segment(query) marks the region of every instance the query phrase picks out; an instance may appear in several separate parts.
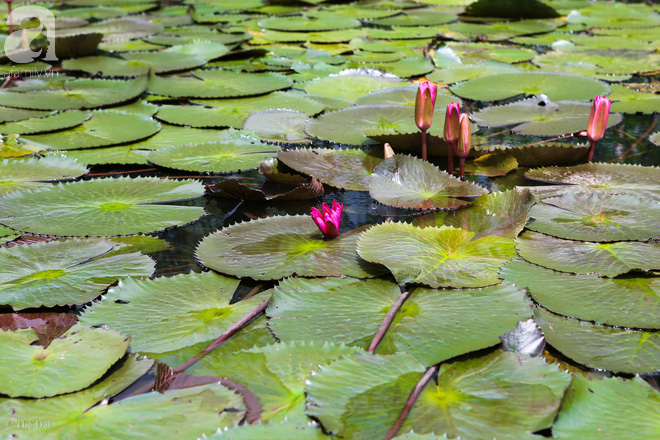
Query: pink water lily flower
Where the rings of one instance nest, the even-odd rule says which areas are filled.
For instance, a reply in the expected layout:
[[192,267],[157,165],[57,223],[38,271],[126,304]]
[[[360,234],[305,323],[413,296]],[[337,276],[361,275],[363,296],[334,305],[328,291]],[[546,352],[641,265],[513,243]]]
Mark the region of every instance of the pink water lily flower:
[[341,216],[344,204],[339,205],[335,199],[331,208],[325,203],[322,204],[322,212],[312,206],[311,213],[312,217],[315,222],[325,237],[335,237],[339,235],[339,231],[341,220]]
[[422,159],[427,161],[427,150],[426,133],[432,124],[434,107],[437,93],[437,85],[428,81],[424,81],[419,84],[416,97],[415,110],[415,121],[422,133]]
[[596,96],[592,107],[588,122],[587,131],[587,135],[590,142],[590,146],[588,154],[588,162],[592,161],[596,144],[603,138],[607,125],[610,109],[611,102],[606,96]]

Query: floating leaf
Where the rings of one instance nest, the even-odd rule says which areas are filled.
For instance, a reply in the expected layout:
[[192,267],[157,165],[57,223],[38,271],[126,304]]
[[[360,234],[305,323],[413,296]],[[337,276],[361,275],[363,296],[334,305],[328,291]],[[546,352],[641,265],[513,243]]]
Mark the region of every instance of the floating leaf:
[[260,27],[270,30],[297,32],[317,32],[355,28],[360,27],[361,22],[353,18],[327,15],[321,18],[304,16],[273,17],[262,20],[258,23]]
[[372,20],[370,23],[381,26],[431,26],[449,23],[457,19],[456,15],[432,9],[414,9],[416,10],[409,11],[389,17]]
[[408,224],[391,222],[372,227],[361,236],[358,245],[358,253],[365,260],[385,265],[391,271],[399,284],[418,283],[434,287],[480,287],[500,283],[497,273],[499,266],[515,256],[515,246],[513,240],[492,235],[474,239],[475,233],[447,226],[418,228]]
[[415,217],[412,224],[422,228],[428,225],[435,226],[452,226],[476,233],[475,238],[491,235],[497,235],[507,238],[515,239],[525,226],[528,218],[527,213],[536,200],[528,189],[517,189],[505,191],[494,192],[481,196],[473,201],[470,205],[458,210],[449,212],[445,211],[435,212]]
[[154,270],[154,262],[149,257],[136,253],[110,256],[106,254],[112,250],[114,245],[107,242],[94,243],[78,241],[38,243],[27,246],[18,246],[10,248],[0,248],[0,303],[9,305],[16,310],[44,306],[83,304],[90,301],[101,294],[106,288],[120,278],[131,275],[136,276],[151,276]]
[[[458,355],[488,347],[499,343],[499,335],[515,327],[517,321],[531,317],[531,310],[523,292],[510,285],[502,285],[483,289],[439,291],[419,288],[406,300],[377,350],[380,355],[403,351],[408,352],[425,365],[432,365]],[[319,279],[288,278],[279,284],[268,307],[269,327],[278,339],[284,341],[313,341],[319,344],[327,341],[357,346],[366,349],[390,309],[401,293],[397,284],[382,280],[335,279],[331,278]],[[469,315],[470,322],[467,328],[456,325]]]
[[638,113],[649,114],[660,113],[660,96],[653,94],[636,91],[622,85],[613,85],[611,94],[609,97],[613,102],[611,106],[611,112]]
[[38,345],[46,347],[54,340],[61,337],[64,333],[77,323],[78,319],[77,315],[70,313],[44,312],[38,312],[36,313],[17,313],[9,314],[7,313],[0,315],[0,329],[7,331],[15,331],[19,329],[33,329],[37,338]]
[[196,374],[208,374],[227,377],[246,386],[258,396],[263,409],[261,420],[265,422],[280,422],[285,420],[308,423],[305,413],[305,380],[321,368],[331,362],[356,352],[355,348],[325,344],[321,345],[307,342],[297,343],[279,343],[217,357],[211,362],[207,362],[201,367],[193,367]]
[[[326,184],[339,188],[360,191],[367,191],[369,187],[369,181],[371,173],[376,165],[382,161],[382,149],[368,148],[358,149],[298,149],[278,152],[278,160],[296,171],[309,175]],[[337,170],[343,170],[339,174]]]
[[608,370],[619,373],[641,374],[656,373],[660,370],[660,355],[658,349],[660,342],[660,334],[656,331],[646,331],[615,328],[560,316],[541,308],[537,308],[534,312],[536,321],[542,329],[547,342],[566,356],[591,368]]
[[487,193],[486,189],[468,182],[464,182],[448,174],[432,164],[412,156],[395,155],[394,157],[384,160],[374,168],[369,183],[369,192],[374,199],[384,204],[403,208],[422,209],[453,209],[467,204],[467,202],[456,199],[456,197],[474,197]]
[[98,22],[88,26],[84,29],[103,34],[103,41],[108,41],[143,38],[152,35],[157,34],[163,31],[163,27],[160,23],[153,22],[135,17],[126,17],[124,18],[110,19]]
[[229,52],[229,48],[223,44],[218,42],[202,41],[196,41],[186,44],[174,46],[164,50],[152,52],[124,53],[120,56],[127,60],[147,64],[152,73],[165,73],[190,69],[202,66],[211,60],[221,57]]
[[304,84],[303,89],[310,94],[314,94],[326,97],[339,98],[344,98],[353,101],[359,97],[367,93],[382,89],[397,86],[401,81],[398,77],[391,75],[385,75],[377,71],[366,72],[356,71],[345,71],[343,74],[317,79]]
[[[152,75],[149,81],[148,91],[152,94],[175,98],[228,98],[257,95],[291,87],[292,80],[283,75],[275,73],[242,73],[220,70],[204,70],[195,72],[193,77],[161,77]],[[2,100],[0,95],[0,105]]]
[[457,58],[458,64],[454,58],[449,66],[446,59],[436,64],[439,67],[450,67],[462,64],[466,64],[477,63],[485,61],[492,61],[510,63],[515,63],[532,60],[537,54],[534,50],[527,49],[511,45],[500,45],[485,43],[447,43],[442,49],[447,48],[451,50],[453,56]]
[[[582,131],[587,127],[591,108],[591,104],[568,101],[551,102],[543,97],[532,97],[524,100],[501,106],[485,108],[472,115],[474,120],[481,126],[490,127],[498,127],[519,124],[512,128],[513,133],[532,136],[553,136]],[[622,121],[622,115],[615,113],[611,113],[608,119],[607,128],[614,126]]]
[[131,61],[127,61],[113,57],[101,56],[92,56],[79,58],[64,60],[62,66],[65,70],[86,72],[92,75],[99,75],[117,77],[132,77],[145,75],[149,72],[150,68],[149,64],[144,63],[139,60]]
[[517,286],[526,288],[535,301],[552,312],[598,323],[626,327],[660,329],[660,321],[656,310],[660,304],[658,296],[660,289],[660,278],[635,276],[613,279],[601,278],[596,275],[576,275],[560,273],[519,260],[515,260],[506,264],[500,273],[501,277]]
[[87,387],[98,379],[120,358],[124,355],[129,344],[129,337],[123,336],[115,331],[77,325],[73,327],[60,338],[54,340],[47,348],[33,343],[38,339],[35,331],[30,329],[11,331],[0,331],[0,348],[4,352],[0,363],[0,392],[11,397],[44,397],[73,392]]
[[87,168],[73,159],[59,156],[49,156],[39,159],[35,158],[19,159],[7,159],[0,161],[0,174],[3,178],[0,181],[0,196],[19,189],[28,188],[45,185],[53,181],[74,179],[88,172]]
[[0,226],[0,244],[4,244],[5,243],[13,240],[21,236],[22,235],[18,232],[4,226]]
[[571,50],[551,51],[535,57],[533,63],[546,70],[570,68],[575,66],[579,69],[581,64],[597,74],[631,74],[654,71],[654,67],[660,62],[660,54],[649,52],[645,50],[611,50]]
[[163,353],[206,341],[211,342],[265,299],[262,294],[243,301],[229,305],[239,281],[208,272],[200,274],[192,273],[167,278],[161,277],[150,280],[140,280],[129,278],[120,281],[119,285],[110,289],[101,302],[93,304],[80,318],[81,323],[88,325],[110,325],[125,334],[131,334],[133,350],[141,352]]
[[147,158],[152,163],[169,168],[200,172],[221,173],[239,172],[243,170],[256,169],[260,162],[276,155],[278,148],[271,145],[267,145],[260,142],[252,136],[229,136],[224,140],[219,142],[190,145],[171,146],[152,151]]
[[311,140],[307,139],[304,128],[309,119],[304,113],[291,110],[279,109],[271,109],[253,113],[244,120],[243,129],[251,130],[258,134],[262,140],[270,142],[295,143],[311,143]]
[[[59,150],[70,150],[108,146],[137,141],[151,136],[159,131],[161,127],[159,123],[151,118],[151,116],[111,111],[96,111],[89,120],[72,129],[55,133],[38,135],[26,136],[23,139],[31,143],[47,148]],[[123,127],[118,131],[116,127]]]
[[426,76],[427,80],[437,83],[450,84],[475,78],[502,73],[519,73],[521,69],[514,65],[508,63],[492,61],[486,61],[474,64],[460,65],[436,70],[432,73]]
[[509,0],[503,3],[495,0],[479,0],[468,5],[464,12],[466,16],[485,17],[512,18],[516,19],[527,18],[553,18],[561,16],[552,6],[538,0]]
[[382,273],[382,269],[361,259],[356,252],[356,243],[359,235],[367,226],[351,230],[331,240],[325,240],[323,236],[310,216],[276,216],[233,225],[222,229],[204,238],[197,247],[195,254],[197,259],[205,266],[222,273],[261,280],[279,279],[294,274],[301,276],[336,276],[345,275],[364,278],[369,278]]
[[471,165],[466,167],[466,171],[469,172],[473,166],[475,168],[475,172],[483,174],[489,177],[503,176],[516,169],[519,167],[518,162],[514,156],[508,153],[501,151],[494,152],[483,155],[473,161]]
[[529,214],[534,220],[526,226],[531,230],[563,238],[604,242],[608,241],[631,240],[643,241],[660,238],[660,224],[656,221],[660,213],[660,204],[649,199],[627,195],[620,195],[602,196],[597,193],[568,193],[560,196],[547,199],[533,207]]
[[517,248],[520,256],[529,262],[555,270],[580,274],[599,273],[609,277],[614,277],[633,270],[660,270],[660,246],[653,243],[625,242],[603,243],[579,242],[555,238],[547,235],[527,231],[517,239]]
[[36,118],[32,118],[16,122],[13,122],[0,125],[0,133],[6,134],[15,133],[20,135],[41,133],[66,129],[80,125],[92,117],[93,113],[73,110],[52,115]]
[[546,94],[552,101],[569,100],[588,100],[597,95],[606,95],[610,93],[610,87],[597,80],[580,76],[555,73],[544,73],[528,72],[526,73],[507,73],[472,79],[455,85],[450,88],[452,92],[463,98],[485,101],[492,101],[501,100],[522,94],[527,95],[535,95]]
[[591,380],[576,374],[573,379],[562,404],[561,410],[553,427],[553,437],[560,439],[608,438],[616,438],[630,426],[635,432],[635,438],[639,440],[655,440],[660,429],[657,415],[660,411],[660,398],[657,391],[640,377],[633,377],[631,381],[616,377]]
[[98,79],[78,79],[65,81],[60,87],[49,90],[39,90],[20,92],[5,90],[0,90],[0,105],[11,107],[46,110],[93,109],[128,101],[137,97],[144,91],[147,85],[147,76],[142,76],[133,80],[125,81]]
[[[390,105],[415,107],[418,86],[399,86],[379,90],[366,94],[355,100],[355,104],[359,106],[376,104],[381,105]],[[438,88],[435,103],[435,108],[440,109],[444,108],[452,102],[461,101],[453,95]]]
[[100,236],[127,235],[152,232],[193,222],[205,213],[202,207],[166,205],[170,201],[187,200],[201,197],[204,191],[203,186],[197,181],[181,181],[139,177],[134,179],[128,178],[109,178],[54,185],[33,190],[13,192],[0,198],[0,223],[21,231],[47,235],[80,236]]
[[520,35],[534,34],[550,32],[556,29],[559,23],[555,21],[533,20],[529,19],[510,22],[478,23],[460,22],[455,23],[450,26],[451,31],[455,32],[462,35],[468,36],[468,39],[477,37],[482,40],[495,41],[509,40],[514,37]]

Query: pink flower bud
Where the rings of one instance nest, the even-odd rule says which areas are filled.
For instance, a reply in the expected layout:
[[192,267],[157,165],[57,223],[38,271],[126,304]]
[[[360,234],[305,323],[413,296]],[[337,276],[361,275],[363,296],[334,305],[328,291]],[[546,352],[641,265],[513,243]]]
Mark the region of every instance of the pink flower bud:
[[437,93],[437,85],[424,80],[419,86],[416,98],[415,109],[415,120],[418,127],[424,131],[429,129],[432,123],[434,106]]
[[470,122],[467,114],[464,113],[460,115],[459,122],[459,128],[458,141],[456,144],[456,153],[459,157],[463,158],[467,157],[470,151],[471,145],[471,131]]
[[459,133],[459,124],[460,108],[459,104],[453,102],[447,106],[445,118],[444,135],[444,140],[449,143],[453,143],[458,139]]
[[588,122],[587,135],[591,142],[597,142],[602,139],[606,128],[609,114],[611,101],[606,96],[596,96],[592,107]]

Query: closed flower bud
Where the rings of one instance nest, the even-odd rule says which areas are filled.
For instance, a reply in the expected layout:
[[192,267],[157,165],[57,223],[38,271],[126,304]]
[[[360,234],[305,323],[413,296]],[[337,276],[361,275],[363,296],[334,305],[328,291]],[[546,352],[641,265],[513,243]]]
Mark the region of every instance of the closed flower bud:
[[587,130],[587,136],[591,142],[597,142],[602,139],[606,128],[609,114],[611,101],[606,96],[596,96],[593,104],[589,118]]
[[424,80],[419,86],[416,98],[415,109],[415,120],[418,127],[424,131],[428,130],[432,124],[434,107],[437,91],[437,86],[433,83]]
[[470,151],[471,145],[471,131],[470,122],[467,114],[464,113],[460,115],[459,122],[459,130],[458,141],[456,144],[456,153],[459,157],[463,158],[467,157]]
[[449,143],[453,143],[457,141],[459,134],[459,124],[460,108],[459,104],[453,102],[447,106],[445,118],[444,135],[444,140]]

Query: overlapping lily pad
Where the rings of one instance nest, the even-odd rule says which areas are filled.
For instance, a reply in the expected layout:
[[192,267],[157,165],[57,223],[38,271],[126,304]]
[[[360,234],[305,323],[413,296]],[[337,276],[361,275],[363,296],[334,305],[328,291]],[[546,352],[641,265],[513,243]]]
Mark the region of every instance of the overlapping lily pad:
[[127,276],[151,276],[156,266],[152,259],[139,253],[115,255],[105,255],[114,249],[114,244],[103,241],[96,243],[80,241],[54,241],[45,243],[37,243],[27,246],[18,246],[0,249],[0,304],[12,306],[15,310],[45,306],[83,304],[92,300],[118,279]]
[[0,223],[18,230],[37,234],[71,236],[101,236],[128,235],[152,232],[187,224],[197,220],[205,213],[203,207],[168,205],[167,202],[194,199],[202,196],[204,192],[203,186],[197,181],[181,181],[139,177],[134,179],[128,178],[110,178],[61,184],[27,191],[17,191],[0,198]]
[[201,274],[191,273],[168,278],[162,277],[151,280],[143,280],[128,278],[121,281],[118,286],[111,288],[100,303],[96,303],[81,316],[80,322],[87,325],[108,325],[132,337],[131,345],[134,350],[142,352],[161,353],[174,350],[206,341],[212,341],[265,299],[262,294],[231,305],[229,303],[240,281],[209,272]]
[[[472,115],[474,120],[481,126],[488,127],[498,127],[519,124],[512,128],[512,133],[534,136],[553,136],[580,131],[586,129],[591,108],[591,104],[571,101],[564,101],[552,102],[542,97],[532,97],[527,99],[502,106],[486,108]],[[622,116],[617,113],[611,113],[608,118],[607,127],[612,127],[622,121]]]
[[521,288],[527,288],[534,300],[551,311],[560,314],[598,323],[625,327],[659,329],[660,325],[657,310],[660,305],[660,278],[635,275],[615,279],[601,278],[596,275],[575,275],[562,273],[547,269],[519,260],[515,260],[505,265],[500,273],[501,277]]
[[[275,73],[242,73],[223,70],[204,70],[195,72],[193,77],[163,77],[152,75],[149,81],[148,91],[153,94],[174,98],[228,98],[257,95],[288,88],[292,85],[292,80],[283,75]],[[0,105],[2,100],[0,95]]]
[[328,97],[349,99],[353,101],[359,97],[367,93],[386,88],[397,86],[401,81],[398,77],[391,75],[387,76],[377,71],[370,71],[350,70],[333,76],[322,78],[308,82],[303,85],[303,89],[308,93]]
[[254,131],[262,140],[270,142],[290,143],[294,144],[311,143],[311,140],[307,139],[304,129],[309,119],[304,113],[291,110],[281,109],[271,109],[253,113],[244,120],[243,128]]
[[[439,67],[450,67],[462,64],[472,64],[487,61],[492,61],[510,63],[517,63],[533,59],[536,55],[535,51],[511,45],[500,45],[484,43],[448,43],[434,54],[437,58],[436,65]],[[449,51],[443,53],[443,49],[449,49]]]
[[0,125],[0,133],[6,134],[13,133],[22,135],[48,132],[61,130],[77,126],[83,123],[92,117],[92,113],[81,111],[73,110],[42,117],[28,119],[4,124]]
[[259,26],[266,29],[273,30],[295,32],[316,32],[355,28],[361,25],[360,21],[353,18],[336,16],[329,14],[321,18],[304,16],[274,17],[269,18],[259,21]]
[[98,379],[120,358],[125,354],[130,338],[112,330],[87,327],[78,325],[73,327],[60,338],[55,339],[46,347],[36,344],[37,338],[34,329],[24,329],[13,331],[0,331],[0,347],[4,353],[0,363],[0,392],[11,397],[45,397],[77,391],[90,385]]
[[20,92],[5,90],[0,91],[0,105],[19,108],[43,110],[94,109],[128,101],[137,97],[147,88],[147,76],[142,76],[135,79],[126,81],[99,79],[78,79],[66,81],[58,88]]
[[648,114],[660,113],[660,96],[653,94],[636,91],[622,85],[612,85],[612,93],[609,97],[613,102],[611,106],[611,112],[637,113]]
[[[134,142],[149,137],[158,132],[161,128],[160,124],[148,115],[142,115],[112,111],[96,111],[91,118],[77,127],[64,131],[48,134],[25,136],[24,140],[42,147],[58,150],[70,150],[109,146],[130,142]],[[116,127],[123,127],[118,131]]]
[[539,307],[534,312],[536,321],[542,329],[547,342],[566,356],[591,368],[608,370],[619,373],[641,374],[656,373],[660,371],[660,353],[658,349],[660,342],[660,333],[656,331],[623,329],[601,325],[560,316]]
[[[368,191],[371,172],[382,160],[382,150],[374,148],[362,148],[358,149],[298,149],[278,152],[278,160],[296,171],[312,176],[321,182],[339,188],[360,191]],[[337,169],[341,169],[342,173],[336,173]]]
[[530,210],[529,214],[533,221],[526,226],[530,229],[539,232],[563,238],[603,242],[609,241],[628,240],[643,241],[660,238],[660,224],[656,221],[660,213],[660,203],[646,198],[629,195],[600,195],[596,193],[578,193],[566,193],[558,197],[545,199]]
[[391,270],[398,284],[417,283],[434,287],[481,287],[500,283],[497,273],[499,266],[515,256],[515,245],[512,239],[491,235],[475,239],[475,233],[448,226],[419,228],[403,223],[390,222],[372,227],[361,236],[358,245],[358,253],[365,260],[385,265]]
[[143,63],[149,65],[149,70],[153,73],[165,73],[190,69],[202,66],[211,60],[221,57],[229,52],[229,48],[223,44],[218,42],[202,41],[196,41],[191,43],[174,46],[161,51],[152,52],[124,53],[120,56],[129,61]]
[[546,94],[552,101],[569,100],[589,100],[598,95],[606,95],[610,93],[610,88],[603,82],[582,76],[553,73],[526,72],[528,73],[505,73],[472,79],[452,86],[450,91],[463,98],[485,101],[492,101],[501,100],[519,95],[535,95]]
[[45,185],[53,181],[74,179],[87,173],[87,167],[70,158],[58,156],[49,156],[39,159],[35,158],[19,159],[7,159],[0,161],[0,175],[3,177],[0,181],[0,196],[19,189],[28,188]]
[[517,247],[519,254],[526,260],[544,267],[560,271],[579,274],[598,273],[611,277],[623,274],[633,270],[660,270],[660,246],[653,243],[625,242],[603,243],[580,242],[560,239],[538,233],[527,231],[517,239]]
[[149,64],[144,63],[139,60],[132,61],[128,61],[116,58],[104,56],[91,56],[66,60],[62,62],[62,67],[67,70],[74,71],[82,71],[93,75],[100,74],[104,76],[121,77],[132,77],[144,75],[148,73],[150,68]]
[[[403,351],[408,352],[425,365],[431,365],[458,355],[498,344],[500,335],[515,327],[516,322],[531,316],[531,310],[523,292],[510,285],[503,285],[484,289],[439,291],[419,288],[407,299],[377,350],[380,355]],[[319,279],[288,278],[278,285],[267,311],[270,320],[268,325],[275,336],[281,341],[313,341],[319,344],[327,341],[357,346],[366,349],[389,310],[401,293],[397,285],[388,281],[380,280],[335,279],[331,278]],[[471,316],[468,328],[455,325],[466,317]]]
[[475,197],[487,193],[486,189],[477,185],[462,181],[448,174],[432,164],[412,156],[395,155],[395,156],[380,162],[374,169],[369,180],[369,192],[374,199],[384,204],[403,208],[420,209],[451,209],[466,205],[468,203],[456,197]]
[[437,70],[427,76],[427,80],[438,83],[450,84],[479,77],[503,73],[517,73],[521,71],[517,66],[508,63],[492,61],[486,61],[473,64],[460,65]]
[[260,162],[276,155],[279,148],[259,142],[254,136],[237,134],[228,136],[218,142],[189,145],[176,145],[158,149],[153,151],[149,154],[148,159],[151,163],[170,168],[191,171],[215,173],[227,173],[258,168]]

